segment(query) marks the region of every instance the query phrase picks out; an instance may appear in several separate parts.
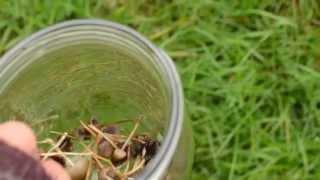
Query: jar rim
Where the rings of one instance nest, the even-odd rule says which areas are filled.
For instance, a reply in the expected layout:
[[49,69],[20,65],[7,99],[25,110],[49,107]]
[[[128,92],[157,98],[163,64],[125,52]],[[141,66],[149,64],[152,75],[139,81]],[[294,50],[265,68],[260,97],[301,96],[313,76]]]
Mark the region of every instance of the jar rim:
[[180,78],[173,62],[171,59],[162,49],[158,48],[146,38],[131,28],[120,24],[105,20],[93,19],[82,19],[78,20],[71,20],[56,24],[43,29],[33,34],[20,42],[14,47],[4,54],[0,60],[0,77],[5,68],[17,54],[22,52],[35,41],[53,32],[67,28],[75,28],[88,25],[93,26],[110,28],[125,33],[150,49],[152,53],[156,56],[155,60],[162,65],[160,68],[168,77],[168,83],[171,96],[171,112],[168,127],[166,133],[159,149],[155,157],[148,164],[144,170],[139,176],[138,179],[159,179],[165,175],[167,170],[168,169],[176,151],[182,130],[184,115],[184,107],[183,92]]

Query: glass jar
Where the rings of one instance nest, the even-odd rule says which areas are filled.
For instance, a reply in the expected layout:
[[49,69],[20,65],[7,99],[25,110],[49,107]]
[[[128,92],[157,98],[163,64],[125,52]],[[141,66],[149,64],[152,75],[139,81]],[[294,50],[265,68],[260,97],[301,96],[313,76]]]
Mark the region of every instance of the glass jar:
[[[147,165],[142,172],[138,174],[137,179],[188,179],[191,168],[193,153],[192,135],[190,125],[185,115],[182,86],[178,74],[172,61],[165,53],[135,31],[127,27],[107,21],[97,20],[75,20],[54,25],[32,35],[17,45],[3,56],[0,62],[0,121],[11,119],[23,120],[33,128],[39,138],[48,137],[51,130],[67,131],[79,126],[79,121],[95,116],[102,121],[111,123],[118,120],[138,118],[141,114],[144,118],[141,123],[140,130],[161,139],[161,146],[156,155]],[[126,130],[130,130],[129,125]]]

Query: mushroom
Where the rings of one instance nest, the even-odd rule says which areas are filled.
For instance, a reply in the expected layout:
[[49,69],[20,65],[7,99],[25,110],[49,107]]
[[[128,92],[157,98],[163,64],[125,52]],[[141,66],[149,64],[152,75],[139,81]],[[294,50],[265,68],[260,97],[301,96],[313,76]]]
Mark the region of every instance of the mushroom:
[[98,145],[98,155],[99,155],[106,158],[110,158],[112,156],[114,149],[111,144],[107,141],[103,139],[102,139]]
[[87,158],[83,158],[83,157],[74,161],[74,166],[68,166],[67,165],[66,170],[70,176],[72,180],[84,180],[86,176],[87,170],[89,166],[89,160]]
[[118,162],[124,160],[126,158],[127,154],[124,150],[120,149],[115,149],[112,155],[112,159],[114,162]]

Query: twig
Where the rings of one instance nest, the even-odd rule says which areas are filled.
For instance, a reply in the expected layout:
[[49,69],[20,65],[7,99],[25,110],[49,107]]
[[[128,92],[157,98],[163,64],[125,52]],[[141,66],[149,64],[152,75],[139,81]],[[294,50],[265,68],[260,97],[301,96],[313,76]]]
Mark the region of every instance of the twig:
[[[141,159],[136,158],[135,160],[132,168],[134,168],[139,164],[140,160]],[[141,158],[140,155],[139,158]]]
[[104,168],[103,164],[99,161],[99,159],[103,160],[109,163],[114,170],[116,170],[116,166],[115,168],[111,161],[100,156],[93,151],[86,145],[84,143],[80,142],[80,143],[86,150],[90,152],[92,157],[96,162],[101,170],[102,169]]
[[93,154],[92,157],[94,159],[101,170],[104,168],[103,164],[101,163],[97,157]]
[[101,142],[102,136],[99,134],[98,134],[95,139],[95,140],[96,145],[100,143],[98,142]]
[[106,162],[110,165],[112,169],[118,176],[122,176],[121,172],[119,172],[119,170],[115,167],[111,161],[103,157],[98,155],[99,154],[93,154],[93,156],[99,160],[100,159]]
[[130,160],[131,152],[130,154],[131,149],[129,145],[128,150],[127,163],[126,168],[124,173],[127,173],[129,171],[130,165]]
[[[49,149],[50,150],[46,153],[49,153],[53,151],[61,145],[65,139],[67,137],[68,133],[64,133],[63,135],[53,147]],[[44,156],[43,160],[46,160],[48,157],[49,156]]]
[[83,127],[84,128],[93,136],[96,137],[96,134],[85,124],[81,121],[80,122],[80,123]]
[[100,135],[106,140],[114,147],[112,148],[119,149],[115,143],[107,136],[102,132],[94,126],[93,125],[89,125],[89,129],[90,128],[98,134]]
[[[115,138],[116,140],[121,138],[122,142],[124,140],[125,141],[126,140],[128,136],[116,134],[104,133],[105,134],[109,136],[114,142]],[[130,138],[135,141],[137,141],[141,143],[145,143],[146,142],[138,138],[134,137]]]
[[138,159],[139,158],[135,159],[135,160],[132,170],[129,170],[131,171],[125,173],[125,175],[126,177],[131,175],[133,174],[141,168],[143,167],[146,160],[144,158],[146,153],[146,149],[144,148],[142,152],[142,156],[140,161],[140,158]]
[[89,160],[89,165],[87,170],[85,180],[90,180],[90,178],[92,170],[92,159]]
[[81,145],[84,146],[85,149],[90,152],[92,156],[91,156],[96,162],[100,169],[103,169],[105,167],[103,165],[96,156],[96,153],[91,150],[88,146],[80,142]]
[[53,139],[48,138],[40,141],[37,141],[37,144],[51,144],[52,140]]
[[[71,156],[90,156],[93,154],[91,153],[83,153],[67,152],[62,152],[64,155]],[[61,152],[53,152],[51,153],[41,153],[40,156],[47,156],[51,157],[52,156],[61,155]]]
[[133,129],[127,139],[123,145],[122,144],[121,150],[124,150],[125,148],[128,144],[131,139],[136,131],[139,125],[139,121],[138,120],[135,124],[134,128]]
[[117,169],[110,160],[98,155],[99,154],[95,154],[96,158],[97,158],[106,162],[111,166],[113,170],[116,170]]
[[137,141],[141,143],[145,144],[146,142],[138,138],[132,138],[133,141]]
[[[63,159],[64,157],[66,161],[72,166],[74,166],[74,164],[64,153],[59,147],[60,145],[56,148],[56,150],[59,154],[59,155],[63,156]],[[55,146],[54,142],[52,141],[54,140],[49,139],[49,143],[53,146]],[[67,138],[67,135],[66,136]]]
[[140,163],[135,167],[128,172],[124,174],[126,175],[124,176],[129,176],[135,173],[140,169],[143,168],[145,161],[145,159],[142,159]]
[[93,151],[86,145],[84,143],[80,142],[80,143],[85,149],[91,153],[92,157],[95,161],[101,170],[105,168],[104,167],[102,163],[99,161],[102,160],[106,162],[110,165],[112,169],[118,176],[122,176],[121,172],[119,172],[119,170],[115,167],[111,161],[101,156],[100,156]]
[[146,154],[146,148],[144,147],[142,151],[142,157],[144,158]]
[[[63,135],[63,133],[55,131],[51,131],[48,133],[59,135]],[[67,137],[69,137],[73,139],[77,138],[73,136],[68,134]]]

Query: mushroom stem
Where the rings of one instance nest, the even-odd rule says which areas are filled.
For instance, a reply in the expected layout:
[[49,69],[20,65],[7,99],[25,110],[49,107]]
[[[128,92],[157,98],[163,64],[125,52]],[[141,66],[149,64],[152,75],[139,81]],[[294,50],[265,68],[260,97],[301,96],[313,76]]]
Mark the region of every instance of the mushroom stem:
[[131,139],[136,131],[139,125],[139,121],[138,120],[135,124],[133,129],[125,142],[121,148],[121,150],[124,150],[125,148],[128,144]]
[[[59,147],[63,142],[67,136],[69,134],[67,133],[63,133],[62,137],[60,138],[56,144],[52,147],[51,147],[47,153],[49,153],[53,151]],[[47,156],[45,156],[44,155],[43,160],[45,160],[49,157]]]

